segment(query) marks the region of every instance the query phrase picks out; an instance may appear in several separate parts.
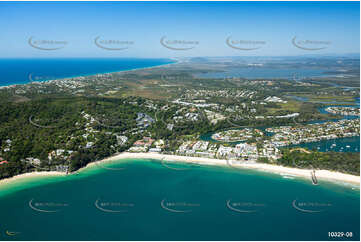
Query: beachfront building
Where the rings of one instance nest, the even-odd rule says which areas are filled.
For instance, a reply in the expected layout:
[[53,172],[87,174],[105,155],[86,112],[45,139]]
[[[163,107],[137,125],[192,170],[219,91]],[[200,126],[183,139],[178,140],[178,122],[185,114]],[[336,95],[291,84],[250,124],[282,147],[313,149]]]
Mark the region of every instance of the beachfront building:
[[135,141],[133,145],[128,151],[133,152],[147,152],[152,144],[153,144],[154,140],[149,137],[143,137],[143,139]]
[[254,144],[240,143],[235,146],[234,151],[237,155],[237,157],[238,157],[244,160],[257,160],[258,158],[258,152],[256,144]]
[[230,158],[235,156],[234,151],[233,153],[233,149],[232,147],[228,147],[221,145],[220,146],[217,152],[217,157],[224,158]]

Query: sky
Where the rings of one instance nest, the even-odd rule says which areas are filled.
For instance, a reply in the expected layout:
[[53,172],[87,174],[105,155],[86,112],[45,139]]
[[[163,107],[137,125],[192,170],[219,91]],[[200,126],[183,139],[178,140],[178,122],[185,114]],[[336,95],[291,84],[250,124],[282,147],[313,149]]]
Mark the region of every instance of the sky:
[[35,58],[48,57],[133,57],[156,58],[210,56],[286,56],[316,54],[338,54],[359,53],[360,43],[360,2],[50,2],[0,2],[0,58],[17,57]]

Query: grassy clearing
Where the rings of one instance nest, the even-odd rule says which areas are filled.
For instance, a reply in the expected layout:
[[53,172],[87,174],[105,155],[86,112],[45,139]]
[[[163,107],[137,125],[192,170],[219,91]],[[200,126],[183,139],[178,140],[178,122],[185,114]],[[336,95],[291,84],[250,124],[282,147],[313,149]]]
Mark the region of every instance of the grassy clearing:
[[354,96],[340,96],[322,95],[316,95],[301,93],[292,93],[292,95],[302,97],[310,99],[307,101],[312,102],[335,102],[333,101],[342,102],[354,102]]
[[297,101],[289,101],[286,103],[281,103],[277,105],[280,107],[276,108],[267,108],[267,114],[270,115],[271,115],[279,111],[299,112],[301,112],[301,107],[302,103]]

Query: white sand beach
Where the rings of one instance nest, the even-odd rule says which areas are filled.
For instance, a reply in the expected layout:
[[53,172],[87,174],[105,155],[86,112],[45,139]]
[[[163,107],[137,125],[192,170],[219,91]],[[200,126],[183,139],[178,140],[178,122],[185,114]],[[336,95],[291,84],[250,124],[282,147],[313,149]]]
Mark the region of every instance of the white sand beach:
[[[169,162],[180,162],[197,164],[202,165],[207,165],[224,166],[236,168],[252,169],[284,175],[296,176],[311,179],[311,171],[313,170],[305,169],[293,168],[281,166],[262,163],[248,163],[230,160],[206,158],[185,156],[169,155],[154,153],[137,153],[123,152],[123,153],[98,161],[91,163],[75,172],[80,172],[83,170],[100,164],[123,159],[150,159],[163,160]],[[316,170],[316,177],[320,180],[327,180],[337,182],[348,183],[360,186],[360,176],[356,176],[327,170]],[[39,177],[62,176],[66,176],[66,173],[60,172],[52,171],[50,172],[34,172],[22,174],[6,179],[0,180],[0,186],[12,182],[27,178]]]
[[49,171],[44,171],[40,172],[32,172],[21,174],[18,175],[13,177],[0,180],[0,186],[3,185],[11,183],[15,181],[17,181],[29,178],[44,177],[62,176],[66,176],[66,174],[65,172]]
[[[295,176],[299,176],[311,179],[311,171],[313,170],[307,169],[293,168],[269,164],[261,163],[244,163],[237,161],[230,161],[219,159],[196,157],[185,156],[169,155],[154,153],[133,153],[125,152],[97,162],[106,162],[123,159],[132,159],[130,158],[139,159],[153,159],[180,162],[193,163],[202,165],[206,165],[231,166],[237,168],[253,169],[280,174],[285,174]],[[325,180],[336,181],[355,184],[360,185],[360,176],[356,176],[348,174],[337,172],[325,170],[316,170],[316,176],[318,179]],[[88,164],[88,166],[96,165],[96,162]]]

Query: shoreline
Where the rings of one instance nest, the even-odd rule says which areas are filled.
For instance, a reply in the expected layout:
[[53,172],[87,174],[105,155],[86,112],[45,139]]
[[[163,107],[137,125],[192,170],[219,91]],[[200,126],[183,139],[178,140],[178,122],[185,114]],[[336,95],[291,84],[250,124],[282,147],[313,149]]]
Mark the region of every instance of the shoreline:
[[172,58],[165,58],[175,62],[163,64],[153,66],[145,67],[132,68],[132,69],[116,71],[106,72],[102,72],[90,74],[77,75],[73,76],[60,78],[47,80],[39,81],[35,81],[29,80],[29,82],[23,83],[17,83],[5,85],[0,85],[0,90],[2,89],[9,88],[21,85],[27,85],[31,84],[42,83],[58,81],[71,79],[76,78],[85,77],[89,77],[99,75],[103,75],[121,73],[133,71],[142,70],[146,70],[159,67],[165,67],[169,65],[181,63],[181,60],[179,60]]
[[17,175],[9,178],[1,179],[0,182],[0,187],[4,185],[12,183],[16,181],[22,180],[27,178],[46,177],[67,176],[68,175],[64,172],[52,171],[37,171],[33,172],[30,172]]
[[[116,160],[127,159],[151,159],[181,162],[193,164],[206,165],[224,166],[228,167],[250,169],[271,173],[283,175],[289,175],[311,179],[311,175],[310,174],[312,170],[306,169],[294,168],[270,164],[262,163],[246,163],[232,164],[231,165],[232,161],[228,161],[224,159],[220,159],[197,157],[186,156],[172,155],[161,154],[155,153],[136,153],[125,152],[96,162],[89,163],[86,167],[80,169],[84,169],[104,162],[104,163]],[[353,175],[344,173],[326,170],[316,170],[316,176],[322,180],[351,183],[351,184],[360,186],[360,176]]]
[[[161,161],[165,160],[169,162],[178,162],[192,164],[217,166],[228,167],[235,169],[244,169],[255,170],[285,176],[291,176],[308,179],[311,181],[311,169],[306,169],[294,168],[262,163],[234,163],[230,160],[209,158],[184,156],[160,154],[156,153],[136,153],[124,152],[98,161],[92,162],[74,172],[67,174],[65,172],[49,171],[24,173],[13,177],[0,180],[0,187],[12,183],[29,178],[50,177],[57,177],[62,176],[66,177],[78,173],[95,166],[101,167],[100,164],[126,159],[152,159]],[[360,176],[357,176],[333,171],[325,170],[316,170],[316,179],[339,183],[345,183],[360,186]]]

